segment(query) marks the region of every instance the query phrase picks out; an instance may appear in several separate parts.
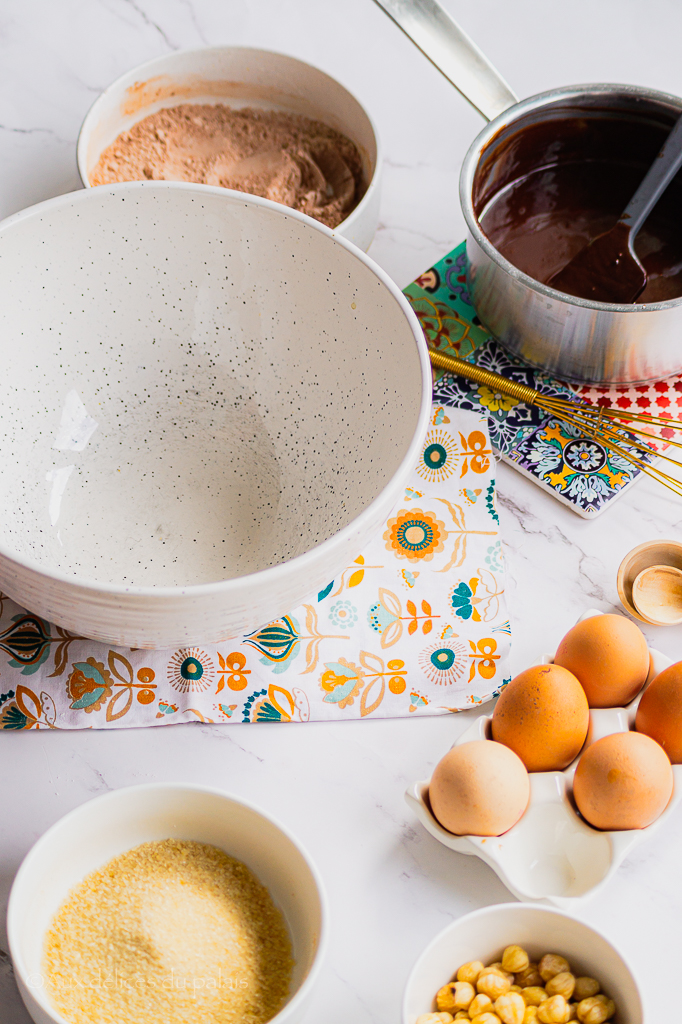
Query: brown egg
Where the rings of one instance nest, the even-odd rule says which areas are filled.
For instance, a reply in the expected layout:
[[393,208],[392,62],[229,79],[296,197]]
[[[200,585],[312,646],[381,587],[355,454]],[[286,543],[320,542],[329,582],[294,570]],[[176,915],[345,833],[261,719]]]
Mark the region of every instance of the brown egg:
[[639,732],[647,735],[659,743],[674,764],[682,763],[682,661],[670,666],[654,678],[642,695],[636,717],[635,728]]
[[590,617],[578,623],[568,632],[559,645],[555,657],[555,664],[563,666],[577,677],[586,692],[590,707],[598,708],[622,706],[630,702],[637,694],[645,683],[649,668],[649,654],[646,641],[640,629],[630,620],[621,615],[605,614]]
[[511,748],[521,759],[529,771],[538,772],[563,769],[578,755],[585,741],[589,725],[589,708],[585,693],[575,676],[565,669],[555,665],[542,665],[530,668],[516,676],[502,692],[493,715],[492,726],[493,739]]
[[509,830],[523,815],[530,799],[530,784],[527,771],[518,757],[505,746],[488,740],[481,740],[466,743],[453,747],[437,765],[432,777],[429,789],[429,799],[434,816],[445,829],[459,835],[497,836]]
[[576,804],[583,817],[596,828],[607,830],[639,829],[650,825],[664,810],[670,799],[673,787],[673,776],[671,764],[663,749],[652,739],[638,732],[623,732],[605,736],[588,747],[578,763],[573,784],[573,792]]

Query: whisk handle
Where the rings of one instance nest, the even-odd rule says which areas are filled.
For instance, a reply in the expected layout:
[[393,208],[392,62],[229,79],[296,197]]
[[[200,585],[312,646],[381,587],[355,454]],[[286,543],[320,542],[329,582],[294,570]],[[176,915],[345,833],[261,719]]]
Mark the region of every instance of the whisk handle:
[[510,380],[494,372],[441,352],[429,347],[430,361],[434,367],[445,370],[491,388],[493,390],[529,404],[537,404],[537,399],[541,397],[539,392],[527,386]]

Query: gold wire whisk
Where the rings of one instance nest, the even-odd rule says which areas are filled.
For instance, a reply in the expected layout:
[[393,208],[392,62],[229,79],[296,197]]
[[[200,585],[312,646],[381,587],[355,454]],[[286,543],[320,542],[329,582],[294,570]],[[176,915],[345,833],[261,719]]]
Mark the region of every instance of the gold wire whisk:
[[[528,386],[511,380],[492,371],[438,351],[429,347],[430,360],[433,366],[484,385],[497,392],[543,409],[555,417],[578,428],[582,434],[618,455],[678,495],[682,496],[682,481],[653,465],[641,456],[665,460],[682,469],[682,464],[668,455],[653,448],[646,440],[640,442],[638,438],[649,438],[653,441],[661,441],[660,437],[638,425],[682,431],[682,423],[671,418],[655,416],[640,412],[593,405],[580,400],[565,399],[546,395]],[[681,449],[682,442],[666,438],[663,443]]]

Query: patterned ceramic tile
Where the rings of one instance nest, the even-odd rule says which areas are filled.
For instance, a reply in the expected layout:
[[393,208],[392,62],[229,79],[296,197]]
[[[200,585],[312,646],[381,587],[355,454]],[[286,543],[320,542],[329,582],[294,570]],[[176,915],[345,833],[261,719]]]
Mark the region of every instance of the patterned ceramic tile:
[[[641,413],[668,418],[682,419],[682,375],[677,375],[665,380],[625,389],[586,387],[579,388],[578,393],[587,400],[598,405],[609,406],[625,410],[635,410]],[[664,450],[666,446],[665,441],[673,438],[674,432],[671,428],[651,428],[663,441],[657,445],[652,442],[660,450]]]
[[[434,375],[434,401],[486,414],[491,441],[497,453],[511,465],[583,517],[590,518],[603,512],[607,506],[637,480],[641,472],[620,455],[608,452],[605,448],[539,409],[439,370]],[[466,252],[464,242],[404,290],[421,322],[429,342],[441,350],[480,365],[551,396],[577,398],[576,389],[524,364],[504,350],[486,331],[476,315],[466,288]],[[578,397],[623,408],[642,408],[645,400],[649,410],[655,395],[672,405],[671,394],[682,403],[682,382],[678,379],[625,393],[582,389]]]

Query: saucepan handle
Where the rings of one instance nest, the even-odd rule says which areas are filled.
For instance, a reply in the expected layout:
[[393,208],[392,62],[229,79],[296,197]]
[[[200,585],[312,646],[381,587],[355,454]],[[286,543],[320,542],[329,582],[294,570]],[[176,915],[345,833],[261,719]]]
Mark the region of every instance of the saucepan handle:
[[488,122],[519,100],[486,57],[436,0],[374,0],[380,6],[435,66],[458,90]]

